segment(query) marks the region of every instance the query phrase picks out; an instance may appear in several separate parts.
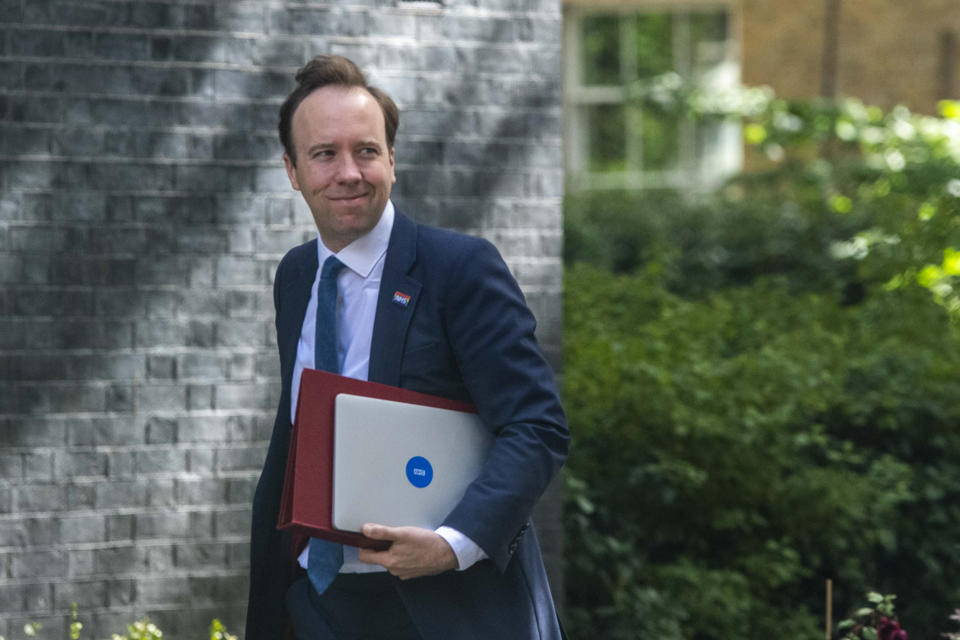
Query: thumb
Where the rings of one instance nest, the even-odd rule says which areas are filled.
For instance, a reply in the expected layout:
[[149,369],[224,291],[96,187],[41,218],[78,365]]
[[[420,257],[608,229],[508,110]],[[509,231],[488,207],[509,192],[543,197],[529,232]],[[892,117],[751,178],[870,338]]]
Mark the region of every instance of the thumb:
[[394,532],[392,527],[373,523],[367,523],[362,526],[361,531],[363,535],[369,538],[379,540],[392,540],[396,538],[395,532]]

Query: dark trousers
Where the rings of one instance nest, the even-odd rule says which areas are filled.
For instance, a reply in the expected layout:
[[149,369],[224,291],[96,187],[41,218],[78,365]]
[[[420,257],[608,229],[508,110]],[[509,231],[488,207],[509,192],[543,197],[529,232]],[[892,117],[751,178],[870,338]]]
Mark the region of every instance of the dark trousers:
[[286,595],[286,607],[294,627],[297,640],[421,640],[421,636],[410,618],[394,584],[396,579],[385,572],[369,574],[340,574],[323,595],[318,594],[306,577],[297,580],[289,589]]

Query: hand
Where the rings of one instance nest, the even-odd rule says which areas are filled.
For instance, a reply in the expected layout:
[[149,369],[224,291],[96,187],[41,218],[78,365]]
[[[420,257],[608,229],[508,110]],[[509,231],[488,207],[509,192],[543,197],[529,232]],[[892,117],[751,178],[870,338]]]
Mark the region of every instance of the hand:
[[372,539],[393,541],[390,548],[384,551],[377,551],[369,549],[360,549],[358,559],[362,562],[380,565],[402,580],[438,574],[458,567],[458,561],[450,545],[439,535],[433,531],[417,527],[392,527],[367,523],[360,529],[364,535]]

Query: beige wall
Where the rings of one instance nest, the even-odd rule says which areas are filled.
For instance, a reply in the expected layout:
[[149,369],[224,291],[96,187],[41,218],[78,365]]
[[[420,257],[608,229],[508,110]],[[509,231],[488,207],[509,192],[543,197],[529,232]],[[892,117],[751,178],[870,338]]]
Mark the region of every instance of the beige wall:
[[[841,0],[837,74],[838,95],[858,97],[868,103],[888,108],[896,104],[905,104],[915,111],[933,113],[941,96],[941,35],[948,30],[960,37],[960,0]],[[804,97],[820,94],[826,0],[739,0],[713,2],[672,0],[566,0],[566,6],[610,6],[622,8],[637,5],[660,6],[730,5],[736,9],[742,40],[742,78],[747,85],[771,85],[783,97]],[[960,99],[960,54],[955,49],[951,80],[954,99]]]

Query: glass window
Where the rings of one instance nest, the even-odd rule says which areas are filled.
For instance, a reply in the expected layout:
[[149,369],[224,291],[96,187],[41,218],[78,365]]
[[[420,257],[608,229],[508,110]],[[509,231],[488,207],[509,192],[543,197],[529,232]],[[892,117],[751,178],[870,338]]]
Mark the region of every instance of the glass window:
[[733,88],[740,81],[737,48],[732,40],[730,12],[726,7],[664,10],[661,5],[645,9],[642,5],[630,10],[570,9],[566,31],[567,80],[566,87],[567,173],[573,188],[640,186],[708,186],[739,168],[742,154],[738,132],[728,130],[735,124],[689,118],[677,110],[659,108],[628,98],[638,88],[677,82],[705,89]]
[[616,85],[621,82],[620,65],[620,29],[619,20],[616,16],[596,15],[587,15],[581,23],[582,59],[581,65],[582,73],[582,81],[584,85]]

